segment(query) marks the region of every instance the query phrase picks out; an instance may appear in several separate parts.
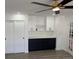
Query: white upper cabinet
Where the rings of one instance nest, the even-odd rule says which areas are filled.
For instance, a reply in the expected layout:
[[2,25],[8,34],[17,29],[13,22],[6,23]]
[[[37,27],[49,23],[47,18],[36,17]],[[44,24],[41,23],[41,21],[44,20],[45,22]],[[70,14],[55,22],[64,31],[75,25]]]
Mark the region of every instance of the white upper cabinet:
[[47,16],[46,21],[46,31],[54,31],[54,27],[55,21],[54,23],[55,18],[52,16]]

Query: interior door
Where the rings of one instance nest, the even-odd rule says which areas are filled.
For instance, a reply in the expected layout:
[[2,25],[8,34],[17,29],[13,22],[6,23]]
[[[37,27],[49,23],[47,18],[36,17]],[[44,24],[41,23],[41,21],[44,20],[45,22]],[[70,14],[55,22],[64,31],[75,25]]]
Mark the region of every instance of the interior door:
[[14,30],[15,34],[14,45],[14,49],[15,53],[22,52],[26,51],[25,50],[24,45],[25,47],[24,42],[24,21],[15,21],[15,27],[14,25],[15,29]]
[[14,51],[14,49],[13,46],[14,48],[13,43],[14,39],[13,35],[14,33],[13,22],[11,21],[6,21],[5,24],[5,53],[13,53]]

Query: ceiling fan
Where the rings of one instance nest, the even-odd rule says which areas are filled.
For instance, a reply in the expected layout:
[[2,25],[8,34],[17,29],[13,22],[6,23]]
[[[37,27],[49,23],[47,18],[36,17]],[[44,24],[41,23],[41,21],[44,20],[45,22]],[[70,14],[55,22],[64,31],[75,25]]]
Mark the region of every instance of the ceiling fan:
[[60,13],[60,9],[73,9],[73,6],[63,6],[66,4],[72,1],[73,0],[64,0],[60,2],[58,1],[60,0],[53,0],[52,3],[51,5],[50,3],[50,5],[38,2],[32,2],[32,4],[35,4],[43,6],[49,7],[51,8],[47,9],[35,12],[37,13],[49,10],[52,10],[56,13],[54,14],[59,14]]

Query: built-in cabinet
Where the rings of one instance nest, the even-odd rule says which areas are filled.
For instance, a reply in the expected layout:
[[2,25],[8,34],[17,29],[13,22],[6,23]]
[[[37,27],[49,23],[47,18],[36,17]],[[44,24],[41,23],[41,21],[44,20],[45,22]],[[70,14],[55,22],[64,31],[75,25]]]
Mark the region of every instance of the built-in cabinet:
[[25,49],[24,45],[25,47],[24,43],[25,45],[24,40],[24,21],[6,21],[5,24],[5,35],[6,33],[5,37],[6,35],[5,40],[5,52],[8,53],[13,53],[24,52],[25,51],[24,47]]

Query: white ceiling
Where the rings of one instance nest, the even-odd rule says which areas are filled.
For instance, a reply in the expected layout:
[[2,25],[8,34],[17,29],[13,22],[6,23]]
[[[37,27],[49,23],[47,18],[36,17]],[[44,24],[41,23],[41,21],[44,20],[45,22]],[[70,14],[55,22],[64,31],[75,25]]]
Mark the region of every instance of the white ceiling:
[[[5,9],[6,13],[13,13],[20,12],[24,14],[31,14],[44,15],[50,15],[54,12],[50,11],[52,10],[43,12],[37,14],[37,13],[34,12],[42,10],[47,9],[48,9],[48,7],[36,5],[35,4],[31,4],[31,2],[39,2],[43,3],[50,4],[52,0],[5,0]],[[64,9],[60,11],[63,13],[72,13],[73,10],[71,9],[72,10],[67,9],[69,10],[64,10]],[[66,5],[73,5],[73,2],[71,2]],[[62,0],[60,0],[60,1],[61,1]]]

